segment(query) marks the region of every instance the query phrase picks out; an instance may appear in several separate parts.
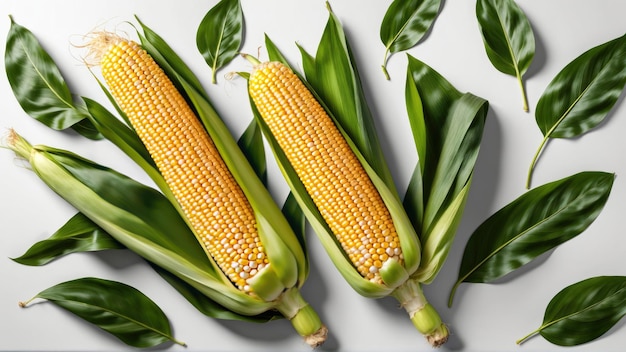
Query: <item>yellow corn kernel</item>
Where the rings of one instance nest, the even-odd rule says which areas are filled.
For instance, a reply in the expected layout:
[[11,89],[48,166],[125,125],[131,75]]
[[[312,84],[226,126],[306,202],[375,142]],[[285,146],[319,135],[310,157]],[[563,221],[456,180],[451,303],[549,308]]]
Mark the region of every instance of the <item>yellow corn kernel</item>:
[[100,64],[103,76],[112,94],[146,147],[191,225],[208,252],[221,269],[239,289],[250,292],[247,281],[269,263],[262,247],[257,231],[254,213],[243,192],[228,169],[211,139],[199,120],[164,72],[147,52],[136,43],[118,38],[112,41],[109,37],[110,46],[101,59]]
[[[249,93],[260,114],[287,157],[324,219],[353,264],[362,276],[372,281],[381,282],[379,271],[385,262],[380,259],[383,253],[386,260],[394,259],[402,262],[402,253],[398,246],[399,240],[391,216],[380,195],[354,153],[332,120],[299,78],[286,66],[277,62],[268,62],[257,65],[253,70],[249,80]],[[380,243],[387,243],[384,248]]]

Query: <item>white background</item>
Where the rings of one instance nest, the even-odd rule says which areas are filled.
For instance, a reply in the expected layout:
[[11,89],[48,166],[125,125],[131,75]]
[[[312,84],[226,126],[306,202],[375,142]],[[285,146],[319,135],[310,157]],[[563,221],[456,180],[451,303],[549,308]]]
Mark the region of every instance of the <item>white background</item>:
[[[540,325],[546,305],[559,290],[575,282],[597,275],[626,275],[626,227],[623,213],[626,208],[626,187],[622,175],[626,173],[626,107],[622,97],[601,127],[578,139],[550,141],[538,164],[533,182],[535,186],[586,170],[615,172],[617,176],[611,196],[600,216],[584,233],[513,274],[493,284],[462,284],[452,309],[446,308],[447,297],[456,277],[463,248],[472,231],[491,214],[523,193],[527,167],[542,137],[534,119],[535,105],[549,81],[569,62],[588,49],[625,34],[625,0],[518,0],[533,26],[537,43],[535,59],[526,76],[530,113],[523,113],[519,88],[514,78],[496,71],[486,57],[475,15],[475,1],[446,0],[430,34],[409,52],[438,71],[459,90],[471,92],[490,101],[490,110],[467,208],[450,256],[438,279],[424,290],[453,332],[443,351],[550,351],[562,349],[537,336],[518,348],[515,341]],[[132,253],[117,251],[95,254],[73,254],[42,267],[21,266],[8,258],[21,255],[32,243],[46,238],[76,212],[48,189],[8,150],[0,150],[0,350],[51,350],[112,351],[129,349],[114,338],[49,303],[34,304],[22,310],[17,303],[59,282],[93,276],[125,282],[141,290],[158,303],[170,318],[176,337],[188,343],[188,348],[167,344],[153,349],[178,351],[305,351],[309,350],[285,320],[263,324],[218,321],[201,315]],[[32,30],[60,67],[73,92],[107,103],[92,76],[80,61],[82,36],[97,27],[134,33],[128,23],[135,14],[169,42],[204,82],[215,105],[238,137],[251,118],[243,79],[226,80],[225,72],[251,69],[248,63],[239,58],[219,73],[217,85],[210,85],[210,73],[195,45],[196,28],[204,15],[217,1],[181,0],[116,0],[98,1],[72,0],[4,0],[0,1],[0,41],[4,42],[12,14],[15,21]],[[302,292],[332,331],[323,351],[426,351],[431,350],[393,299],[371,300],[359,296],[341,279],[312,233],[309,237],[312,271]],[[392,79],[386,82],[380,69],[384,48],[379,39],[379,27],[390,0],[335,0],[330,3],[347,31],[387,156],[400,189],[405,189],[416,158],[404,105],[405,54],[393,55],[388,66]],[[266,32],[293,63],[300,63],[297,42],[314,54],[327,18],[324,1],[242,0],[247,29],[243,51],[266,58],[262,38]],[[0,76],[0,134],[12,127],[32,142],[69,149],[148,183],[147,177],[121,153],[107,141],[95,143],[71,134],[55,132],[26,116],[15,100],[5,76]],[[622,322],[593,343],[566,350],[621,351],[626,341],[626,328]],[[274,164],[270,165],[271,189],[280,200],[287,191]]]

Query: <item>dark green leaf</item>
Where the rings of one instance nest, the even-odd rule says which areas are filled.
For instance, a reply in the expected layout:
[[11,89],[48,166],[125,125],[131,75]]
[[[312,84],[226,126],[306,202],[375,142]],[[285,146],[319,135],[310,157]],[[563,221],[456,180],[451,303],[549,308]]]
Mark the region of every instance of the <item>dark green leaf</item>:
[[244,25],[243,14],[239,0],[222,0],[209,10],[201,22],[198,29],[196,39],[197,46],[199,50],[212,70],[212,82],[216,83],[216,71],[232,60],[237,54],[242,42]]
[[593,48],[584,53],[565,66],[548,85],[537,104],[536,118],[537,124],[543,135],[552,138],[570,138],[578,136],[597,126],[606,116],[618,99],[622,92],[626,83],[626,35]]
[[417,44],[423,37],[432,25],[441,7],[441,0],[396,0],[391,3],[386,12],[380,27],[380,36],[381,40],[385,46],[385,56],[382,67],[387,79],[390,79],[386,67],[390,54],[409,49]]
[[567,287],[554,296],[547,307],[541,327],[525,337],[516,342],[519,344],[538,333],[553,344],[564,346],[571,346],[583,344],[599,338],[610,329],[621,319],[626,315],[626,276],[601,276],[584,280]]
[[548,85],[538,102],[536,110],[536,122],[544,137],[531,163],[526,187],[530,187],[530,181],[534,167],[539,156],[545,145],[550,138],[572,138],[584,134],[599,125],[606,117],[621,95],[626,84],[626,35],[593,48],[580,55],[561,70]]
[[12,260],[21,264],[38,266],[43,265],[57,258],[70,253],[124,248],[125,247],[109,235],[98,226],[81,213],[78,213],[65,224],[48,239],[38,242],[32,246],[21,256]]
[[183,343],[173,338],[170,325],[167,317],[155,303],[139,291],[123,283],[94,278],[83,278],[62,283],[49,288],[39,293],[36,297],[47,300],[112,334],[129,346],[138,347],[152,347],[170,341],[183,345]]
[[478,0],[476,4],[476,13],[487,55],[491,62],[497,70],[516,77],[522,91],[524,112],[529,110],[522,77],[532,62],[535,51],[535,41],[533,31],[524,13],[514,0]]
[[58,130],[73,128],[78,132],[89,138],[96,139],[101,138],[94,127],[90,126],[85,109],[75,104],[68,86],[54,61],[42,47],[34,35],[29,30],[13,21],[11,16],[11,26],[7,38],[5,56],[5,67],[8,79],[14,94],[19,103],[27,114],[51,128]]
[[485,283],[495,280],[517,269],[535,258],[582,233],[599,215],[607,200],[613,185],[614,174],[601,172],[584,172],[540,186],[527,192],[495,213],[480,225],[471,236],[466,245],[462,259],[458,279],[451,293],[450,304],[457,286],[463,282]]
[[404,199],[404,206],[420,236],[422,244],[422,259],[420,267],[416,273],[422,282],[429,282],[434,278],[446,259],[463,212],[480,146],[489,102],[469,93],[461,94],[443,77],[423,62],[409,56],[405,97],[409,118],[419,159]]

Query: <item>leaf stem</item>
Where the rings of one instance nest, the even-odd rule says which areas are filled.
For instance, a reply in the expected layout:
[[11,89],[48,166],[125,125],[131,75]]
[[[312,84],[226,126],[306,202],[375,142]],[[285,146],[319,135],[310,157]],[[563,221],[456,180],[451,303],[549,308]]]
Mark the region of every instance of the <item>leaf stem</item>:
[[519,345],[520,345],[530,338],[534,336],[539,333],[543,326],[533,331],[521,338],[517,340],[516,339],[516,344]]
[[37,296],[35,296],[26,301],[19,301],[18,303],[19,307],[24,308],[26,308],[31,302],[37,298]]
[[461,283],[461,281],[457,281],[452,288],[449,295],[448,303],[448,307],[450,308],[452,307],[454,298],[456,291],[457,290]]
[[549,138],[547,134],[543,139],[539,147],[534,155],[529,168],[527,176],[526,185],[525,184],[526,189],[530,189],[531,181],[533,172],[539,156],[543,149]]
[[523,108],[524,112],[529,112],[528,100],[527,98],[526,91],[524,85],[524,83],[520,74],[517,75],[517,80],[521,90],[523,103]]
[[389,51],[389,47],[386,47],[385,53],[384,55],[383,64],[381,65],[383,73],[384,73],[386,80],[390,80],[390,76],[388,72],[386,67],[387,63],[389,56],[388,58]]

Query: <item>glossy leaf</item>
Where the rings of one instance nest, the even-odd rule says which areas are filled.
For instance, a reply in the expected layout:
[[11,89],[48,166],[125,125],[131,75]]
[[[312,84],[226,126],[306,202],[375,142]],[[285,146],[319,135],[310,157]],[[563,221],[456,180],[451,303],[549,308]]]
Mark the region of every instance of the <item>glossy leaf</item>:
[[528,174],[527,187],[530,187],[532,173],[537,160],[545,145],[550,138],[573,138],[581,135],[591,130],[600,124],[606,117],[621,95],[626,84],[626,35],[624,35],[586,51],[568,64],[558,73],[548,85],[538,102],[536,110],[536,122],[544,137],[531,163]]
[[528,104],[522,77],[530,66],[535,53],[535,43],[534,34],[529,22],[524,13],[514,0],[478,0],[476,4],[476,16],[478,21],[487,55],[494,67],[501,72],[516,77],[522,93],[524,111],[529,111]]
[[599,338],[604,334],[626,315],[626,276],[601,276],[587,279],[571,285],[562,290],[551,300],[546,309],[543,322],[539,328],[516,342],[520,344],[535,334],[539,334],[551,343],[562,346],[571,346],[584,344]]
[[81,213],[78,213],[51,236],[47,239],[36,243],[32,246],[21,256],[12,260],[21,264],[37,266],[46,264],[55,259],[67,254],[79,252],[126,248],[109,235],[98,226]]
[[84,108],[74,102],[72,94],[59,69],[54,61],[42,47],[31,31],[16,23],[11,16],[11,26],[7,38],[5,56],[5,67],[8,79],[16,99],[27,114],[49,127],[58,130],[73,128],[81,134],[89,138],[96,139],[102,138],[87,119],[88,115]]
[[439,12],[441,5],[441,0],[395,0],[389,6],[382,21],[380,29],[380,36],[381,40],[385,46],[385,54],[382,68],[387,80],[389,76],[386,66],[389,58],[391,54],[410,49],[417,44],[427,32],[434,22]]
[[407,110],[419,159],[404,199],[404,206],[420,236],[422,244],[422,259],[420,267],[414,276],[422,282],[431,282],[435,277],[444,263],[455,236],[456,230],[462,216],[481,142],[488,108],[488,101],[468,93],[462,94],[443,77],[429,66],[409,55],[405,96]]
[[196,40],[197,46],[199,50],[212,70],[212,82],[216,83],[216,71],[232,60],[237,55],[243,39],[243,14],[239,0],[222,0],[207,12],[207,13],[201,22],[197,31]]
[[584,172],[540,186],[525,193],[498,211],[482,223],[474,232],[466,244],[459,271],[459,277],[452,290],[449,303],[451,304],[456,289],[462,282],[484,283],[493,281],[510,273],[544,253],[582,233],[599,215],[609,196],[614,180],[614,174],[600,172]]
[[156,346],[166,342],[171,341],[184,346],[183,342],[174,339],[168,319],[162,310],[151,300],[141,292],[123,283],[95,278],[84,278],[75,280],[64,282],[49,288],[37,294],[35,298],[44,299],[68,311],[108,332],[130,346],[143,348]]

